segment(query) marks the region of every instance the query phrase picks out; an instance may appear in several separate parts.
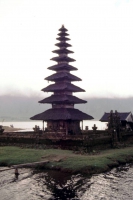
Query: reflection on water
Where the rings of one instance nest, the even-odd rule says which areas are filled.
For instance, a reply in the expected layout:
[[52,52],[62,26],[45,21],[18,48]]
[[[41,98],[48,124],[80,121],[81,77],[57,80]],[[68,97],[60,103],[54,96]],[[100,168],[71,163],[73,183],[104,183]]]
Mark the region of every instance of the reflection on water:
[[30,169],[19,169],[19,175],[17,180],[15,176],[14,171],[15,170],[1,171],[5,168],[1,168],[0,177],[0,200],[43,200],[41,199],[50,200],[108,200],[115,200],[113,199],[119,200],[123,199],[128,200],[133,200],[133,166],[129,165],[128,165],[114,169],[107,173],[104,173],[90,177],[84,177],[80,174],[76,175],[72,175],[64,173],[57,171],[33,171]]

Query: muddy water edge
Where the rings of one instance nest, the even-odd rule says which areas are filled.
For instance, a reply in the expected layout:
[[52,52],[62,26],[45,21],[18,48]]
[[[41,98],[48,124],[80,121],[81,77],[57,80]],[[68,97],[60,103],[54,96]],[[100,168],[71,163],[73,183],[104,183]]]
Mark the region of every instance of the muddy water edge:
[[5,170],[9,168],[1,167],[0,170],[1,170],[0,175],[0,200],[35,200],[43,200],[41,199],[50,200],[70,200],[68,199],[75,200],[96,200],[94,199],[101,200],[115,200],[113,199],[119,200],[124,199],[129,200],[133,200],[133,164],[127,164],[119,167],[115,168],[110,171],[105,173],[95,174],[91,176],[87,177],[80,174],[73,175],[71,174],[53,170],[35,170],[27,168],[23,168],[19,169],[19,175],[17,178],[14,173],[14,169]]

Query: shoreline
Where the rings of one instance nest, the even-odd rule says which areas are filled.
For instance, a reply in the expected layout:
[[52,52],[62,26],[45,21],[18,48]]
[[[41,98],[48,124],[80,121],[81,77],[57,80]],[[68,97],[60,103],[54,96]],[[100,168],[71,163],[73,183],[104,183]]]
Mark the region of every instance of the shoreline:
[[75,174],[79,173],[85,175],[90,175],[97,174],[109,171],[113,168],[122,165],[122,164],[131,163],[133,162],[133,146],[123,148],[119,149],[110,149],[90,154],[85,154],[81,155],[69,150],[51,149],[33,149],[23,148],[11,146],[2,146],[4,147],[0,147],[0,166],[7,166],[11,168],[16,166],[17,168],[28,167],[34,168],[37,169],[56,170],[67,173]]
[[7,132],[12,132],[24,130],[21,128],[17,128],[6,126],[1,127],[4,129],[4,133]]

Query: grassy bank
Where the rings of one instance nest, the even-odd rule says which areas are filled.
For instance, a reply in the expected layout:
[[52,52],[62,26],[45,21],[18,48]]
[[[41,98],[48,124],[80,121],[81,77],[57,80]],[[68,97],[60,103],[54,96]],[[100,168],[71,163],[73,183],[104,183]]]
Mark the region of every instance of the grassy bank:
[[18,164],[35,162],[49,160],[49,162],[45,167],[49,169],[53,169],[60,170],[73,173],[76,172],[85,173],[89,173],[89,174],[102,172],[106,171],[115,166],[117,166],[120,164],[133,161],[133,147],[128,147],[121,149],[113,149],[102,151],[93,155],[84,155],[76,154],[71,151],[67,150],[49,149],[44,150],[36,149],[22,149],[18,147],[4,146],[6,147],[0,147],[0,166],[5,165],[9,166]]

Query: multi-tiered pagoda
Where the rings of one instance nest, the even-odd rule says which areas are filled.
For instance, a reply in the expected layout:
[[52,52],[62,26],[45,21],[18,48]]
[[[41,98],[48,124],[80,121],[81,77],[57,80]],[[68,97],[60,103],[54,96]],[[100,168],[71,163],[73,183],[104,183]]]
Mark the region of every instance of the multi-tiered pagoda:
[[51,70],[56,72],[50,76],[49,76],[44,79],[52,82],[54,83],[42,89],[43,92],[52,92],[54,93],[50,96],[38,102],[41,103],[48,103],[52,105],[52,108],[45,111],[30,118],[33,120],[41,120],[47,122],[47,130],[53,132],[53,131],[58,132],[64,132],[67,134],[78,134],[81,132],[80,127],[80,121],[93,119],[93,117],[74,108],[74,104],[86,103],[87,101],[77,98],[79,97],[73,96],[74,91],[75,92],[84,92],[86,91],[82,89],[73,84],[72,83],[72,82],[77,81],[81,81],[81,79],[77,77],[70,73],[70,71],[73,71],[78,69],[68,63],[76,61],[67,55],[74,52],[67,49],[67,48],[72,46],[66,42],[71,39],[67,37],[69,34],[65,32],[69,31],[63,26],[58,30],[60,31],[59,36],[57,39],[60,42],[56,44],[55,45],[60,48],[57,49],[52,52],[58,54],[58,56],[51,59],[52,60],[57,62],[57,64],[47,68]]

